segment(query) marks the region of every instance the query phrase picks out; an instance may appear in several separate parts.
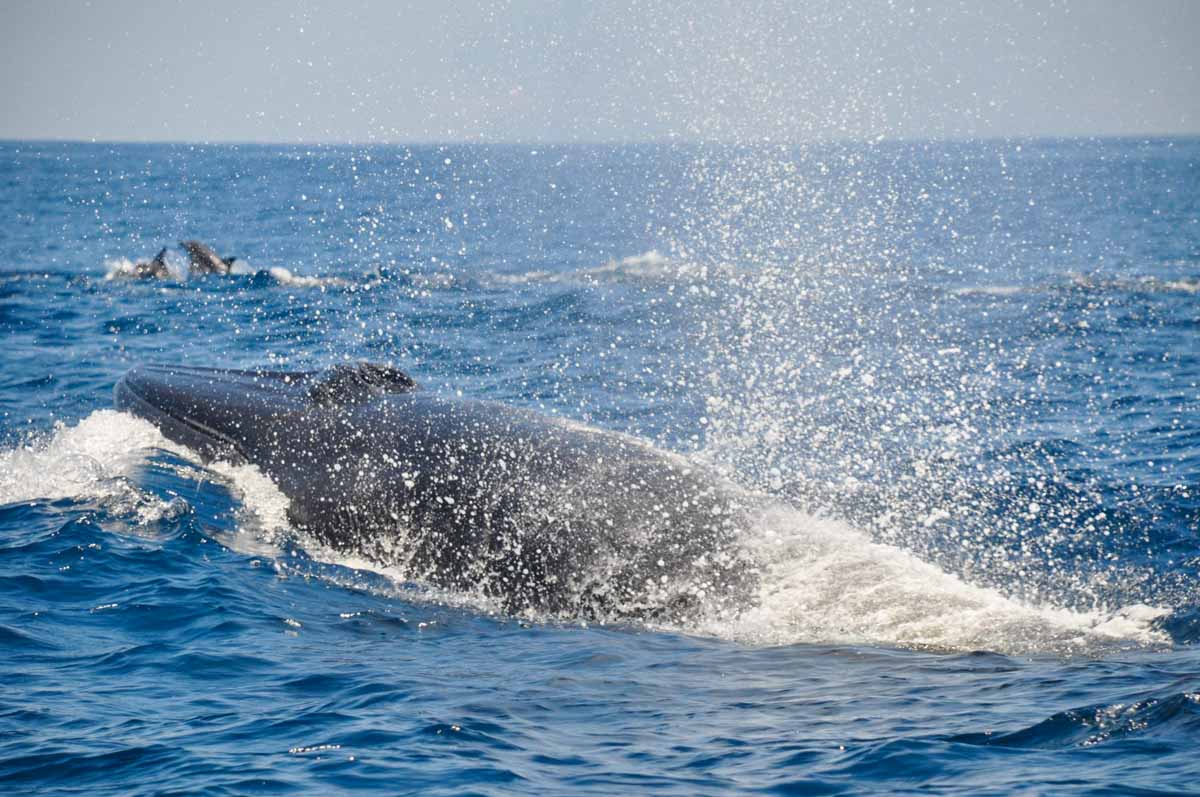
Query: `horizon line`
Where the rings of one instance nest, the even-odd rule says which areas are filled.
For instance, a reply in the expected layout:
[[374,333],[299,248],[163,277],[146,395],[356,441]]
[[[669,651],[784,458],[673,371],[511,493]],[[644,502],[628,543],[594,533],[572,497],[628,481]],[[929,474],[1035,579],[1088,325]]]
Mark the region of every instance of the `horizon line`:
[[351,139],[291,140],[279,139],[142,139],[53,137],[23,138],[0,136],[0,145],[23,144],[64,144],[135,146],[188,146],[199,147],[222,146],[305,147],[327,148],[350,147],[542,146],[546,147],[631,146],[656,146],[673,145],[696,146],[744,146],[751,147],[825,145],[832,144],[934,143],[980,143],[995,142],[1092,140],[1097,141],[1159,140],[1200,138],[1200,130],[1186,132],[1076,133],[1047,133],[993,134],[978,136],[937,136],[815,137],[807,139],[762,139],[742,141],[719,138],[666,137],[642,139],[548,140],[526,139]]

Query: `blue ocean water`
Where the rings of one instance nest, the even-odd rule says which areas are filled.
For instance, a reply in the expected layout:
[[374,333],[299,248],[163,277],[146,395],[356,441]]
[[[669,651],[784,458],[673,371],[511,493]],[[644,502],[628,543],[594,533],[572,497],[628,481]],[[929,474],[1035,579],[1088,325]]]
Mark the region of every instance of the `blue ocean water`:
[[[167,794],[346,793],[762,793],[1179,794],[1200,792],[1200,338],[1200,139],[1076,140],[742,146],[721,145],[310,147],[3,143],[0,154],[0,785],[11,793]],[[431,390],[497,400],[636,435],[714,466],[729,480],[771,499],[744,539],[762,566],[761,590],[740,614],[677,626],[507,614],[479,595],[445,593],[364,561],[336,557],[287,526],[282,495],[253,468],[203,462],[144,422],[111,410],[113,383],[136,362],[304,368],[360,359],[398,364]],[[174,279],[132,280],[128,267],[187,237],[243,259],[233,275],[186,278],[183,255],[170,253]]]

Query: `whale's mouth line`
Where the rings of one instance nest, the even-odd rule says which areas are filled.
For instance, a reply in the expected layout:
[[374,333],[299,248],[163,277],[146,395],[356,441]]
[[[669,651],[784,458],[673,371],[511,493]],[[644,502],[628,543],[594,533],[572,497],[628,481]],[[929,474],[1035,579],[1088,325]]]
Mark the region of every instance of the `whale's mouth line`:
[[204,441],[209,451],[198,451],[207,458],[216,459],[226,459],[235,458],[241,461],[249,461],[248,457],[236,440],[221,432],[185,416],[175,414],[153,403],[140,393],[124,377],[117,382],[116,391],[122,405],[119,409],[128,410],[158,426],[163,426],[164,422],[181,426]]

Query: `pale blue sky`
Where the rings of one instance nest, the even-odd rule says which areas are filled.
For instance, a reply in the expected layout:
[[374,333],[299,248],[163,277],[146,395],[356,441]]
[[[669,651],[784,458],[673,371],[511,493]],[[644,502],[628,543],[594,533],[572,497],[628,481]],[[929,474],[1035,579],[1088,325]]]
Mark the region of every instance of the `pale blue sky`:
[[0,138],[220,141],[625,141],[677,137],[734,140],[839,138],[1200,133],[1200,1],[1172,0],[1069,2],[856,2],[749,0],[742,2],[555,2],[456,0],[425,3],[277,0],[246,9],[231,0],[136,2],[132,0],[6,0],[0,8]]

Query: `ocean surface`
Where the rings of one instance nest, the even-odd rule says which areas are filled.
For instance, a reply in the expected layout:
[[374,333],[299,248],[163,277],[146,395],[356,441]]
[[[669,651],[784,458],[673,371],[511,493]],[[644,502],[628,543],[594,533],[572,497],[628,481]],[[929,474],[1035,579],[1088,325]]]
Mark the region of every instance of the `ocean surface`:
[[[755,146],[223,146],[0,143],[0,792],[17,794],[617,794],[1200,794],[1200,138]],[[285,498],[253,466],[204,462],[145,422],[112,410],[113,382],[137,362],[302,369],[356,361],[393,363],[433,392],[496,400],[636,436],[699,461],[764,500],[742,536],[762,573],[756,595],[731,616],[702,616],[684,626],[527,613],[511,617],[481,594],[449,592],[323,549],[288,524]],[[233,275],[190,278],[177,242],[191,237],[238,258]],[[130,268],[166,246],[171,278],[133,279]]]

